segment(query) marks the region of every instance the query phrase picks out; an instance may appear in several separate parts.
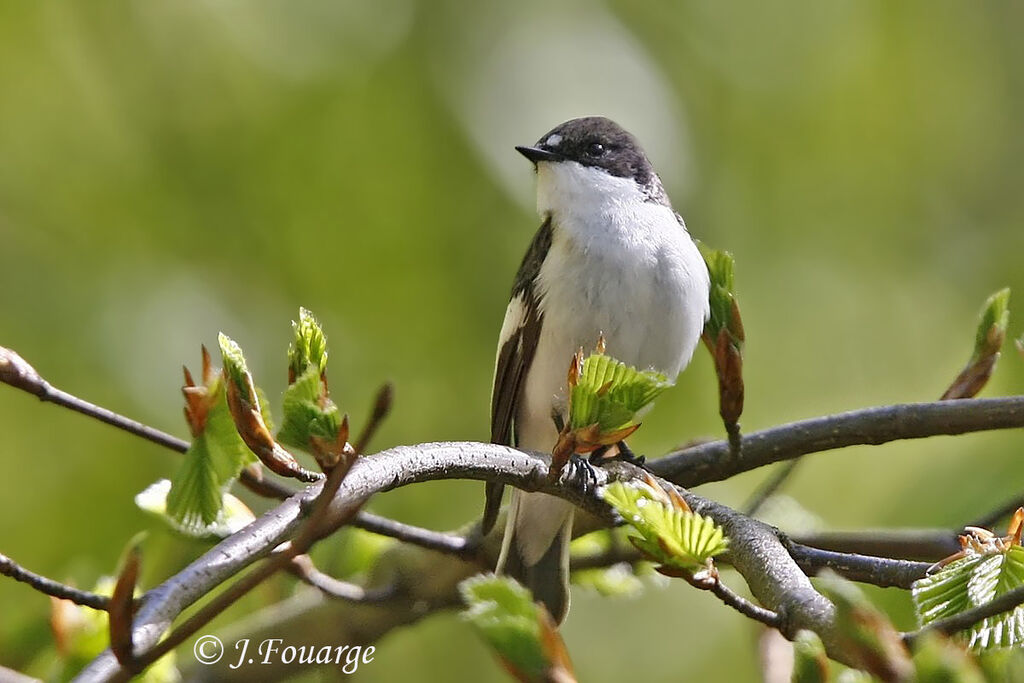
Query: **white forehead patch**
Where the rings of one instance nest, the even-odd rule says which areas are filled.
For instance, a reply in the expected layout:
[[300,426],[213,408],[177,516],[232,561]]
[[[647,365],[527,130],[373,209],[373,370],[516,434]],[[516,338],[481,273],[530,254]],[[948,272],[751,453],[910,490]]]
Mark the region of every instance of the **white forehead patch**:
[[557,147],[562,140],[562,136],[558,134],[552,134],[545,140],[544,145],[547,147]]

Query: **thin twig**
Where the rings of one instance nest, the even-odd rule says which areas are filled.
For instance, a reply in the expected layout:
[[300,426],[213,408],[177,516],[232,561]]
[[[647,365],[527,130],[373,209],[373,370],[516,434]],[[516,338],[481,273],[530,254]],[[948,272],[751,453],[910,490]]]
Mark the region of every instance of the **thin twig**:
[[951,635],[968,628],[985,619],[1016,608],[1024,602],[1024,587],[1018,587],[993,599],[989,602],[964,611],[950,617],[932,622],[918,630],[903,634],[904,641],[911,645],[924,634],[931,631]]
[[779,614],[755,604],[734,592],[718,578],[708,590],[719,598],[722,602],[745,616],[772,628],[783,629],[783,621]]
[[356,454],[364,454],[369,444],[384,420],[390,412],[393,404],[394,389],[391,383],[387,382],[378,390],[370,416],[355,443],[354,447]]
[[106,423],[162,446],[176,450],[184,451],[189,444],[171,435],[128,418],[55,388],[42,378],[31,365],[12,350],[0,346],[0,381],[34,395],[42,401],[62,406]]
[[569,558],[571,571],[605,568],[623,563],[634,564],[645,559],[638,549],[630,545],[615,543],[609,548],[603,551]]
[[[39,375],[33,367],[12,350],[0,346],[0,382],[4,383],[32,394],[42,401],[65,407],[176,452],[183,453],[188,450],[190,443],[177,437],[92,403],[54,387]],[[294,494],[295,490],[275,480],[266,479],[246,468],[241,474],[240,482],[255,493],[264,497],[283,500]]]
[[479,559],[479,541],[453,534],[435,531],[407,524],[364,511],[359,513],[353,521],[352,526],[371,532],[425,548],[473,561]]
[[351,602],[370,604],[384,602],[393,598],[397,595],[397,590],[394,585],[372,588],[366,588],[353,583],[337,579],[317,569],[308,555],[300,555],[293,558],[287,567],[288,571],[307,584],[316,588],[328,597],[345,600]]
[[800,462],[799,457],[785,463],[769,476],[753,494],[741,510],[749,516],[756,516],[766,501],[777,492],[792,474]]
[[648,467],[652,473],[686,487],[727,479],[739,473],[806,454],[859,445],[877,445],[897,440],[1024,427],[1024,395],[998,398],[969,399],[875,407],[801,421],[748,434],[743,437],[740,458],[729,458],[729,444],[724,440],[687,448],[649,462]]
[[98,610],[107,611],[110,599],[106,596],[87,591],[80,590],[53,580],[25,569],[6,555],[0,554],[0,574],[26,584],[47,595],[66,600]]
[[973,526],[990,529],[999,522],[1009,517],[1020,507],[1024,506],[1024,497],[1019,495],[1010,499],[998,507],[978,518],[968,523],[968,526]]

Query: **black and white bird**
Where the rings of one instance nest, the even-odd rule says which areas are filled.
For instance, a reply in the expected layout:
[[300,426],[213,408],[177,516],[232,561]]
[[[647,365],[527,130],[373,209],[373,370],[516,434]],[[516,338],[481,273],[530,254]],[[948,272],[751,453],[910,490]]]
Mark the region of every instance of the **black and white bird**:
[[[515,148],[536,165],[537,207],[542,221],[516,276],[499,338],[492,397],[491,442],[550,453],[559,436],[553,416],[565,419],[567,371],[573,354],[580,346],[591,350],[602,334],[610,356],[641,369],[654,368],[672,379],[689,363],[709,313],[709,277],[706,265],[679,215],[673,209],[657,175],[635,137],[607,118],[589,117],[566,121],[542,137],[535,146]],[[497,569],[521,581],[560,623],[568,611],[568,563],[573,514],[572,504],[547,494],[514,491]],[[501,503],[502,484],[488,484],[483,530],[493,527]]]

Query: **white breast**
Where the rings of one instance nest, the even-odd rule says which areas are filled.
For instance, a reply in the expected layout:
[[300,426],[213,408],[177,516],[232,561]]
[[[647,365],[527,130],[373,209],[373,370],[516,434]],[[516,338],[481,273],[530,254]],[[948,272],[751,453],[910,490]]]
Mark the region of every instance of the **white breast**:
[[552,409],[564,409],[567,370],[573,353],[580,346],[592,351],[599,335],[605,335],[608,355],[640,368],[655,368],[673,379],[691,359],[708,313],[709,277],[701,255],[670,207],[649,201],[635,182],[571,162],[538,164],[538,209],[542,215],[551,214],[554,228],[552,243],[537,280],[544,323],[536,354],[528,375],[518,425],[522,447],[549,451],[557,437],[551,418]]

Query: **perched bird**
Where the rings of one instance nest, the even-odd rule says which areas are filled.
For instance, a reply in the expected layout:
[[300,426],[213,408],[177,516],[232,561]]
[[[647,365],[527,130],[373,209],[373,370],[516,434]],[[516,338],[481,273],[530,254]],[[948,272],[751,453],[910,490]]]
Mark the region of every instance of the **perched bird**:
[[[592,350],[602,334],[610,356],[641,369],[653,368],[673,379],[690,361],[709,313],[709,275],[703,259],[678,214],[673,210],[659,178],[634,136],[603,116],[568,120],[542,137],[535,146],[515,148],[535,165],[537,177],[537,210],[543,220],[517,272],[499,338],[491,406],[491,442],[549,453],[557,442],[556,416],[566,421],[567,371],[574,352],[580,347]],[[571,537],[573,505],[549,494],[514,491],[497,569],[525,584],[559,623],[568,612],[568,545]],[[501,502],[502,484],[488,484],[483,526],[486,533],[494,525]]]

